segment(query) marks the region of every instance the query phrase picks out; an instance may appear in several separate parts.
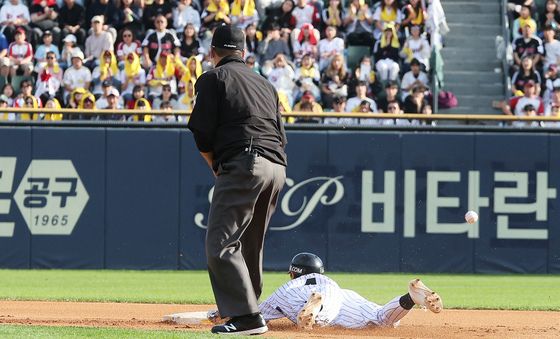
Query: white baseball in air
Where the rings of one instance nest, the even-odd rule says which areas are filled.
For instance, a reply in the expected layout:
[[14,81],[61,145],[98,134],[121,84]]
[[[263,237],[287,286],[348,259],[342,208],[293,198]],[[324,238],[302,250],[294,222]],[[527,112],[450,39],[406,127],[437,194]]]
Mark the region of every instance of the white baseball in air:
[[467,223],[472,224],[476,223],[478,220],[478,214],[474,211],[468,211],[465,215],[465,219]]

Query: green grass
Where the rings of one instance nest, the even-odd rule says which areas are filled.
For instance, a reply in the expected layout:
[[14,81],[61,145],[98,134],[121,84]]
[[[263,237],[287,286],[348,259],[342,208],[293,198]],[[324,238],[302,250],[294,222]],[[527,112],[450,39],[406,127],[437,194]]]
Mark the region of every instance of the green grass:
[[42,339],[49,338],[57,339],[88,338],[113,338],[117,339],[124,338],[147,338],[151,339],[156,338],[160,339],[183,338],[215,338],[216,336],[207,332],[188,332],[170,331],[148,330],[123,329],[117,328],[98,328],[76,327],[61,327],[39,326],[0,325],[0,338],[38,338]]
[[[97,271],[83,270],[0,270],[0,299],[9,300],[44,300],[126,302],[214,304],[214,301],[207,273],[203,271],[123,271],[101,270]],[[560,311],[560,275],[461,275],[421,274],[420,276],[426,284],[441,295],[447,308],[476,309],[549,310]],[[378,303],[385,303],[395,296],[405,294],[408,281],[418,275],[412,274],[363,274],[333,273],[328,275],[339,283],[340,287],[354,290],[369,299]],[[269,296],[275,288],[287,281],[288,277],[286,273],[265,273],[263,298]]]

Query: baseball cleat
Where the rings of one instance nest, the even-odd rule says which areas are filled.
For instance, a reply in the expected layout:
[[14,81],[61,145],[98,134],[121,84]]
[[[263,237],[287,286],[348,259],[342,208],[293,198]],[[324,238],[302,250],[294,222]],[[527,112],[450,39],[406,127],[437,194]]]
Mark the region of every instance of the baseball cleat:
[[443,309],[443,305],[441,297],[435,292],[430,289],[425,285],[424,285],[420,279],[414,279],[410,281],[408,288],[409,294],[414,302],[418,305],[422,307],[427,308],[431,311],[435,313],[440,313]]
[[316,318],[318,314],[322,308],[322,298],[321,293],[313,292],[310,296],[306,304],[301,311],[297,314],[297,326],[302,329],[308,330],[312,330]]

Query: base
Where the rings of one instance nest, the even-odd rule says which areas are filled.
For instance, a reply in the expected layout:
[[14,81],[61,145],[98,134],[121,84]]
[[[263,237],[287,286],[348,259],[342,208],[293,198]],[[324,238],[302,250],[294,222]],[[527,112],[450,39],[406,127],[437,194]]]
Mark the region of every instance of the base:
[[211,325],[213,324],[207,319],[207,312],[185,312],[183,313],[177,313],[164,316],[162,320],[168,322],[179,324],[200,325],[198,324]]

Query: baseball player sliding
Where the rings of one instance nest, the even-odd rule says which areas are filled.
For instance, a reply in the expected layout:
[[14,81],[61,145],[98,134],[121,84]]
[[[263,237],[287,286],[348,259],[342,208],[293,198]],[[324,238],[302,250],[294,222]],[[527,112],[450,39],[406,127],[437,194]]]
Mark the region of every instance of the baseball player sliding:
[[[303,329],[312,329],[314,325],[323,326],[339,326],[347,328],[361,328],[369,326],[397,326],[402,318],[416,305],[427,308],[434,313],[440,313],[443,308],[441,297],[423,284],[418,278],[409,282],[408,293],[394,298],[383,306],[367,300],[354,291],[340,288],[335,281],[323,275],[324,271],[322,260],[316,255],[309,253],[300,253],[293,258],[289,269],[291,280],[280,287],[268,298],[258,306],[266,322],[271,320],[286,317]],[[212,321],[217,323],[221,320],[217,311],[210,311],[207,317]]]

